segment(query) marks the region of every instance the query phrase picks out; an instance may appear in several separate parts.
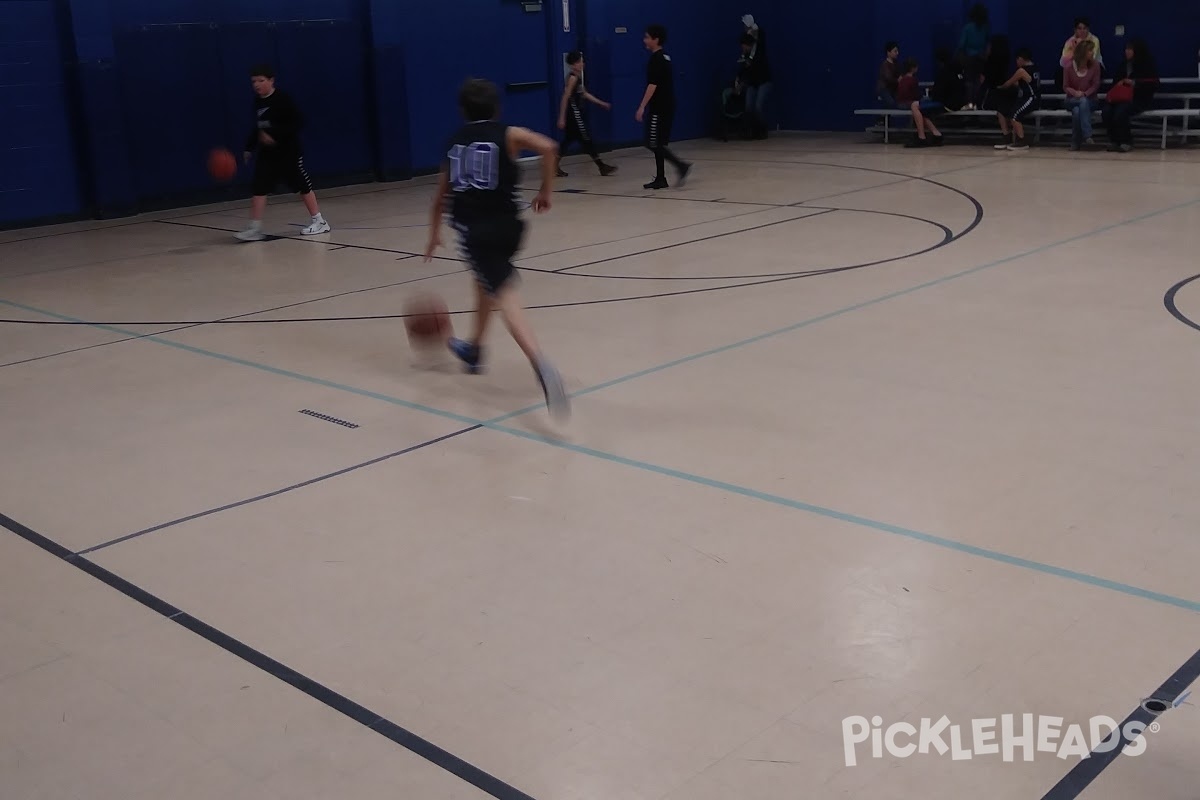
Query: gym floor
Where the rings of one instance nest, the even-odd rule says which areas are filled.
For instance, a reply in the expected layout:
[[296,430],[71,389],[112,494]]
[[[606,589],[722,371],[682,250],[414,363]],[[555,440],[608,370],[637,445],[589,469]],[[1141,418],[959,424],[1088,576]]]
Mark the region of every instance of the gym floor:
[[[497,324],[487,375],[463,376],[446,355],[412,353],[399,314],[414,291],[441,293],[467,331],[472,287],[449,236],[438,261],[423,262],[430,179],[319,192],[332,234],[303,238],[304,208],[288,197],[267,209],[268,242],[237,244],[243,203],[0,234],[0,525],[0,764],[5,800],[408,798],[424,800],[783,800],[787,798],[1195,798],[1200,781],[1200,716],[1185,693],[1199,673],[1200,282],[1200,154],[1193,150],[1073,154],[1051,146],[1014,155],[966,145],[914,151],[847,136],[781,135],[763,143],[684,142],[678,151],[697,165],[686,187],[646,193],[651,161],[641,150],[613,154],[620,173],[601,180],[589,162],[569,158],[551,213],[531,218],[520,284],[537,334],[576,396],[570,422],[551,421],[529,365]],[[1025,714],[1087,729],[1096,716],[1153,723],[1134,750],[1061,758],[1053,752],[898,755],[864,741],[849,760],[843,721],[858,714],[881,727],[948,717],[971,750],[973,721]],[[1140,706],[1149,697],[1172,707],[1157,717]]]

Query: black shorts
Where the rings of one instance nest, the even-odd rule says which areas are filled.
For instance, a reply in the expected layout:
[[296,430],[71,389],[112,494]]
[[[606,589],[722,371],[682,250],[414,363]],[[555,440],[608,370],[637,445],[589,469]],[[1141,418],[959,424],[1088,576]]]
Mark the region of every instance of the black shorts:
[[1037,110],[1039,104],[1037,98],[1031,94],[1020,94],[1006,102],[1000,113],[1005,117],[1012,121],[1023,122],[1033,111]]
[[525,230],[525,222],[518,217],[506,216],[468,223],[455,222],[454,227],[459,236],[461,253],[467,260],[477,280],[487,294],[494,296],[514,279],[516,270],[512,260],[521,247]]
[[256,159],[251,193],[256,196],[266,196],[273,192],[280,184],[284,185],[291,191],[298,194],[307,194],[313,191],[312,182],[304,166],[303,155],[289,155],[270,153],[260,149]]
[[668,146],[670,142],[673,120],[673,113],[647,112],[644,117],[645,146],[651,150]]

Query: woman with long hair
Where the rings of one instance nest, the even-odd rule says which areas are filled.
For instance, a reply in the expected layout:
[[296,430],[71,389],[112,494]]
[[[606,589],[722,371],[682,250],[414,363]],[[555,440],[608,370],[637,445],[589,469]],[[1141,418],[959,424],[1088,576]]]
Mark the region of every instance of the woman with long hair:
[[1110,141],[1109,152],[1130,152],[1133,148],[1132,119],[1150,107],[1159,84],[1159,79],[1155,62],[1146,42],[1141,39],[1134,39],[1126,44],[1123,62],[1114,69],[1114,82],[1108,93],[1103,118]]

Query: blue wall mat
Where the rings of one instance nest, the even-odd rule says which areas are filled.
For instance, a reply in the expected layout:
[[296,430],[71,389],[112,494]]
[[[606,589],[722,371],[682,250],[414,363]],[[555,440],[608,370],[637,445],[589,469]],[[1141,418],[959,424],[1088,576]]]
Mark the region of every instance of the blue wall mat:
[[368,127],[368,81],[365,31],[357,20],[331,20],[316,22],[280,23],[275,26],[278,38],[277,84],[291,93],[305,116],[303,139],[306,167],[314,176],[331,175],[369,180],[373,171],[371,142]]
[[0,3],[0,106],[6,118],[0,129],[0,224],[9,225],[24,221],[78,214],[83,209],[78,168],[64,82],[63,59],[55,10],[50,0],[6,0]]
[[205,168],[208,151],[226,142],[225,96],[217,30],[208,24],[151,26],[116,34],[116,52],[134,183],[140,199],[154,205],[174,195],[208,189],[212,184]]
[[[457,105],[457,91],[466,77],[486,77],[503,89],[509,83],[549,80],[549,24],[546,9],[533,13],[525,12],[520,3],[509,0],[470,0],[464,3],[433,3],[421,8],[417,25],[412,14],[378,16],[372,21],[376,41],[400,40],[405,57],[406,89],[409,105],[411,164],[415,171],[435,170],[444,155],[445,139],[462,122]],[[554,131],[550,111],[552,90],[548,87],[503,95],[505,121],[549,134]]]

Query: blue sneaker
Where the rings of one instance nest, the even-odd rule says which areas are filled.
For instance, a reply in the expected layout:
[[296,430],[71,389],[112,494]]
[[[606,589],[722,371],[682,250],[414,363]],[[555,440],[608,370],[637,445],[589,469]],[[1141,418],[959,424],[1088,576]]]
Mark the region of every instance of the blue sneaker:
[[471,374],[477,374],[483,371],[482,352],[478,346],[461,339],[451,337],[448,341],[448,346],[451,351],[459,360],[463,362],[465,371]]

